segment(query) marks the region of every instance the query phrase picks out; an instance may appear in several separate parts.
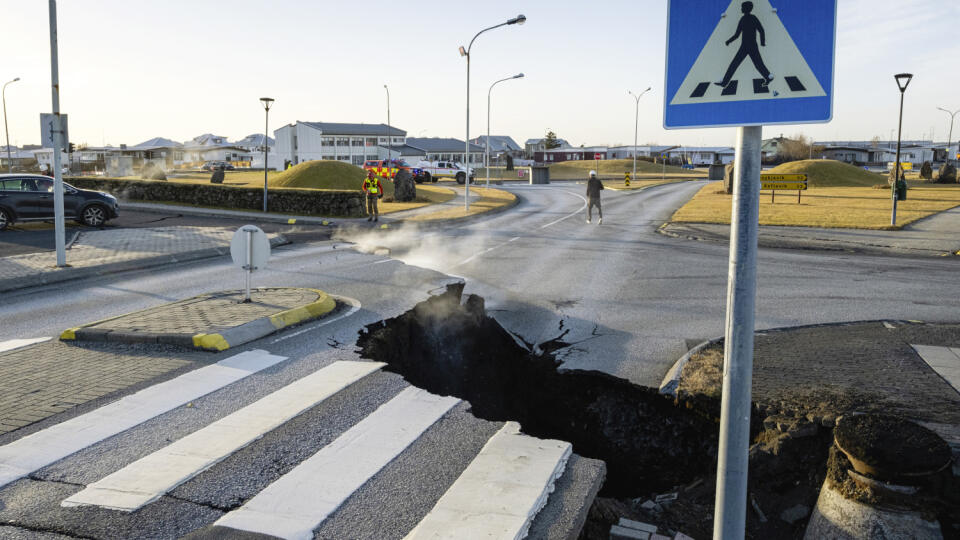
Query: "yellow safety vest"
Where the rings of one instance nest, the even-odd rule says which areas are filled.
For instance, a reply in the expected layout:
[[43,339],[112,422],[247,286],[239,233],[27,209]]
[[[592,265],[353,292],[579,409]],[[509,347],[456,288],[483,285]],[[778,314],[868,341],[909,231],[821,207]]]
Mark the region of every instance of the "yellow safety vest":
[[376,195],[378,194],[377,181],[374,179],[366,178],[364,181],[364,186],[368,193]]

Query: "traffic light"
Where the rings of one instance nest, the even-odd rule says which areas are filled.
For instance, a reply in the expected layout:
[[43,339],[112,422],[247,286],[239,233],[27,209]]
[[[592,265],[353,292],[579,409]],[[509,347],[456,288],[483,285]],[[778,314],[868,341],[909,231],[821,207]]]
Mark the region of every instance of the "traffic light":
[[68,144],[68,153],[72,154],[75,150],[75,144],[71,142],[69,143]]

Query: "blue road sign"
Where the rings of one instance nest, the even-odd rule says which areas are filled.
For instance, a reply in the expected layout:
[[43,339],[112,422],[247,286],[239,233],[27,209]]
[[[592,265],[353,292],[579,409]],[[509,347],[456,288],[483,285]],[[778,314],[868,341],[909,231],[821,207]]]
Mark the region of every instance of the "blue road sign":
[[837,0],[669,0],[668,19],[664,128],[680,128],[761,125],[829,122],[832,115]]

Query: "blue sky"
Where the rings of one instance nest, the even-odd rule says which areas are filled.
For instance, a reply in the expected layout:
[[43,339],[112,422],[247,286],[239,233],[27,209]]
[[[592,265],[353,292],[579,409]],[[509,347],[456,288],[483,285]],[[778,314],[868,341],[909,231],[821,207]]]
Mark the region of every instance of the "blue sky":
[[[412,136],[465,136],[465,62],[456,51],[478,31],[521,13],[529,18],[525,25],[499,28],[477,38],[472,54],[471,137],[486,133],[486,92],[491,82],[523,71],[526,78],[499,84],[493,92],[492,133],[512,135],[519,142],[552,130],[575,145],[632,144],[634,101],[626,92],[653,88],[640,101],[639,144],[734,145],[734,128],[665,131],[662,127],[666,0],[603,1],[566,7],[563,2],[501,1],[458,3],[435,1],[387,2],[168,0],[162,3],[139,0],[60,0],[58,4],[61,94],[61,109],[70,115],[71,139],[78,144],[135,144],[157,135],[181,141],[209,131],[235,139],[263,130],[264,114],[257,98],[265,95],[277,99],[271,114],[271,129],[297,120],[381,123],[386,121],[385,83],[390,86],[392,123]],[[839,0],[834,120],[827,124],[766,127],[764,136],[803,133],[821,140],[887,138],[896,125],[899,96],[892,74],[907,70],[916,74],[906,96],[904,137],[946,139],[949,119],[937,106],[960,110],[960,38],[960,3],[943,0]],[[5,25],[0,83],[19,77],[6,91],[11,144],[39,142],[39,113],[51,110],[47,1],[0,0]]]

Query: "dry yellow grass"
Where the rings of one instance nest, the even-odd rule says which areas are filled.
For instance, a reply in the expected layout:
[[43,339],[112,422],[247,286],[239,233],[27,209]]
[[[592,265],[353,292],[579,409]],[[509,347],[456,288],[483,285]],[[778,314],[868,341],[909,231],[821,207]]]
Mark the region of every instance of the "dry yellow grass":
[[[625,173],[633,171],[633,159],[618,159],[614,160],[599,160],[599,169],[596,161],[573,161],[557,163],[550,166],[550,179],[585,179],[590,170],[597,170],[598,175],[602,177],[613,177],[622,179]],[[638,160],[636,164],[637,168],[636,178],[646,178],[653,179],[660,178],[665,172],[666,178],[705,178],[706,172],[702,170],[693,170],[683,169],[679,167],[652,163]]]
[[690,179],[671,179],[669,178],[665,180],[658,179],[654,180],[639,180],[631,181],[630,186],[625,186],[623,180],[602,180],[602,183],[606,189],[626,191],[641,189],[658,185],[682,182]]
[[511,193],[501,190],[490,188],[481,188],[475,187],[471,190],[480,196],[480,199],[471,201],[469,212],[459,205],[455,207],[444,209],[439,211],[412,217],[408,221],[430,221],[434,220],[462,218],[487,212],[495,209],[513,204],[516,200],[516,196]]
[[[881,229],[897,229],[912,222],[960,205],[960,184],[942,185],[908,181],[909,188],[906,201],[898,201],[897,227],[890,227],[891,199],[889,190],[866,187],[834,187],[812,188],[802,193],[801,203],[797,204],[797,191],[777,191],[774,204],[770,203],[771,191],[760,191],[760,225],[803,226],[828,228]],[[730,224],[732,197],[722,192],[721,182],[709,183],[697,193],[694,198],[676,212],[670,221]]]

